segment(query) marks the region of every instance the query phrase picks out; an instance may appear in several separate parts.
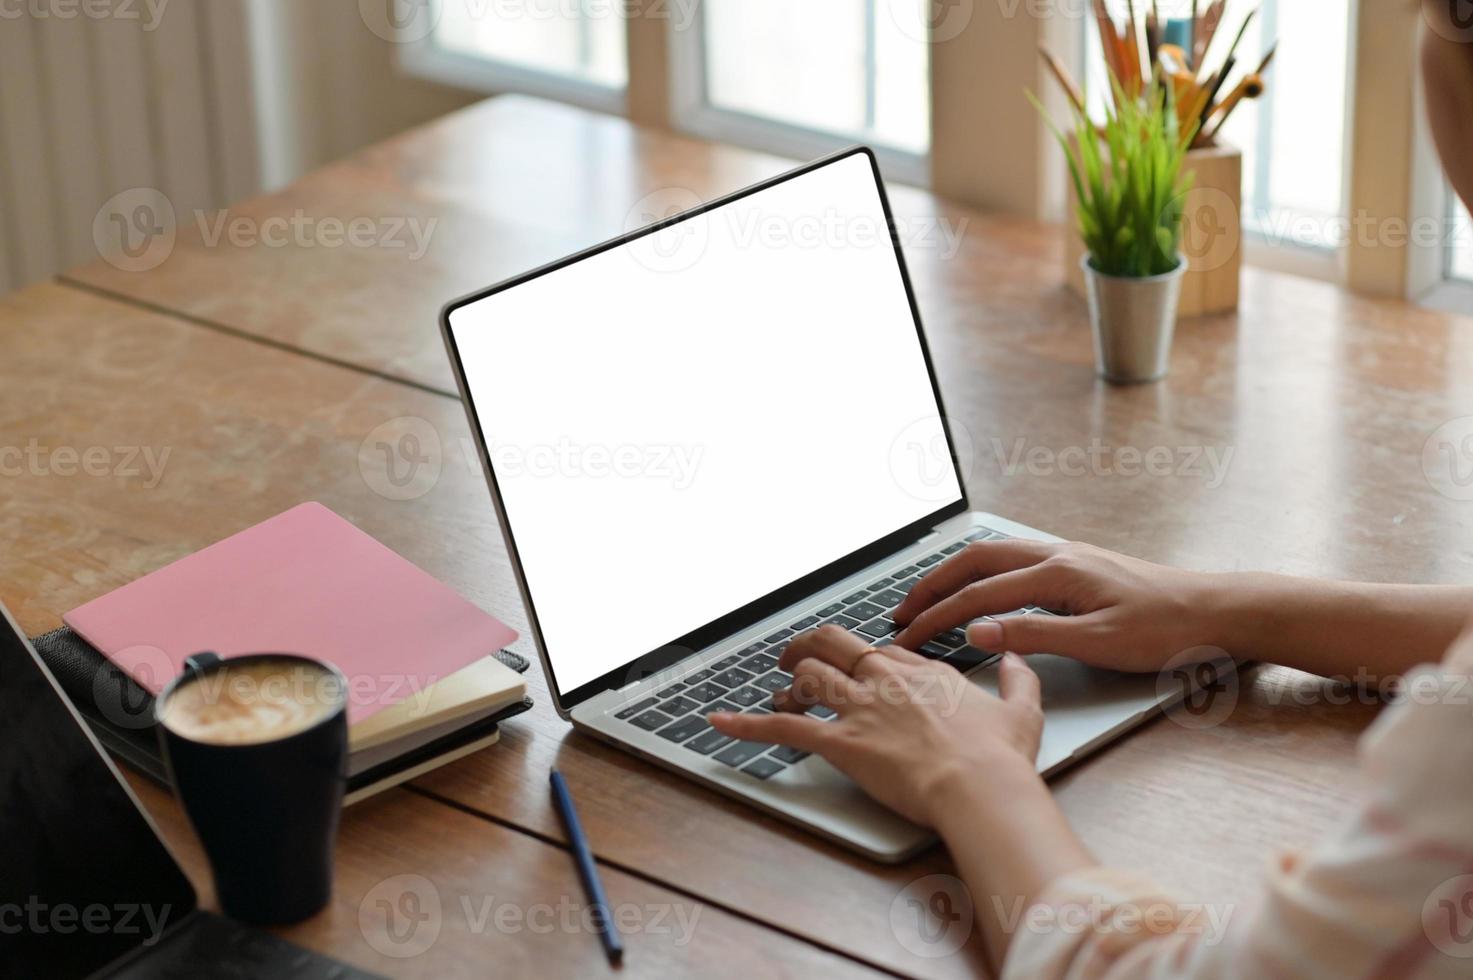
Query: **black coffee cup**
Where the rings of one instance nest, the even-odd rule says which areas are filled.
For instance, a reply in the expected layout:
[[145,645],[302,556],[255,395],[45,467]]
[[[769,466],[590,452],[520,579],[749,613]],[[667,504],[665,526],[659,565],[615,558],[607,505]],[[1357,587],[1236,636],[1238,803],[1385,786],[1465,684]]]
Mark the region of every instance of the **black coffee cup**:
[[335,839],[342,806],[348,757],[347,682],[331,665],[291,654],[255,654],[221,659],[212,653],[191,657],[184,672],[156,698],[155,711],[162,750],[174,788],[208,856],[221,909],[232,918],[263,925],[296,923],[320,911],[330,900]]

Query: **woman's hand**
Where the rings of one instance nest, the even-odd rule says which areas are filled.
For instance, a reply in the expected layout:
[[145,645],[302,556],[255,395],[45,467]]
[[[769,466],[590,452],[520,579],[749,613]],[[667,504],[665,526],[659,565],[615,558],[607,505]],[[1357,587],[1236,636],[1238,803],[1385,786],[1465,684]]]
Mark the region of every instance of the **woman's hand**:
[[[954,669],[895,646],[875,648],[835,625],[795,637],[781,657],[781,666],[795,675],[791,688],[773,695],[777,714],[712,714],[713,727],[735,738],[785,744],[823,756],[882,803],[920,825],[936,827],[941,808],[968,784],[997,777],[999,767],[1015,771],[1020,779],[1037,781],[1034,765],[1043,725],[1038,678],[1018,656],[1005,657],[999,670],[999,698],[987,693]],[[802,712],[816,704],[826,705],[839,715],[828,722]]]
[[919,582],[893,614],[903,628],[895,642],[914,649],[940,633],[982,617],[1007,613],[1031,605],[1060,612],[1066,616],[1020,616],[973,624],[966,632],[971,645],[983,650],[1062,654],[1096,666],[1139,672],[1157,671],[1182,652],[1202,648],[1201,659],[1211,659],[1213,647],[1226,645],[1223,608],[1231,588],[1221,577],[1160,566],[1083,544],[1060,544],[1013,539],[974,543],[934,569]]

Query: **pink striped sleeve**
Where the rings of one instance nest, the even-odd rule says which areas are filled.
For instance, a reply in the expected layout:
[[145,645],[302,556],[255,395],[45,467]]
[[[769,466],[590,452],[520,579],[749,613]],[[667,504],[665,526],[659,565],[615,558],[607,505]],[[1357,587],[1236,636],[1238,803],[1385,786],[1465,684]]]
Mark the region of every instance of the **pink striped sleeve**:
[[1016,925],[1003,976],[1038,980],[1136,980],[1142,978],[1318,977],[1387,980],[1473,977],[1473,681],[1462,666],[1417,670],[1405,679],[1398,699],[1361,739],[1361,761],[1371,787],[1369,800],[1338,830],[1302,860],[1286,856],[1270,874],[1252,909],[1178,899],[1142,876],[1111,869],[1094,869],[1066,876],[1054,883]]

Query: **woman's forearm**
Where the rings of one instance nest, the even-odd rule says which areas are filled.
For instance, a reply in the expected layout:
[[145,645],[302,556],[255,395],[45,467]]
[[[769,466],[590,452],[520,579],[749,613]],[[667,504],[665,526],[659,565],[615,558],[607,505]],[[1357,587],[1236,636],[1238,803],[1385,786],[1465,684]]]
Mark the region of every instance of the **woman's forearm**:
[[1473,588],[1458,586],[1423,586],[1336,582],[1257,573],[1222,574],[1213,591],[1220,601],[1208,614],[1213,622],[1211,642],[1239,658],[1265,661],[1332,677],[1352,676],[1362,670],[1373,679],[1399,675],[1417,664],[1438,661],[1473,613]]
[[1074,832],[1030,761],[1019,757],[1001,758],[984,772],[960,773],[950,784],[940,788],[938,829],[972,898],[976,922],[983,932],[994,975],[998,974],[1011,938],[1011,925],[1018,922],[1047,886],[1062,875],[1097,864]]

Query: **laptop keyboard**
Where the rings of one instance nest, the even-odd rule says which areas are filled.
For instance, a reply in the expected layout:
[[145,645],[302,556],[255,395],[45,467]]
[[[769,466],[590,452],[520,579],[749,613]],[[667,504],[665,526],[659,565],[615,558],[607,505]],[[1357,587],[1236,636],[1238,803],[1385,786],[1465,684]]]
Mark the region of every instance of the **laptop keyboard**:
[[[1002,539],[1007,535],[981,528],[963,539],[879,578],[836,601],[795,619],[791,624],[615,712],[615,718],[759,779],[768,779],[808,756],[792,748],[730,738],[712,729],[705,716],[713,711],[772,713],[772,693],[789,686],[793,676],[777,668],[778,658],[791,638],[799,632],[828,624],[839,625],[872,645],[884,646],[897,630],[891,614],[927,570],[975,541]],[[963,630],[955,628],[925,643],[917,652],[929,658],[948,663],[964,671],[993,659],[995,655],[969,648]],[[833,709],[820,705],[810,708],[808,713],[825,721],[837,716]]]

